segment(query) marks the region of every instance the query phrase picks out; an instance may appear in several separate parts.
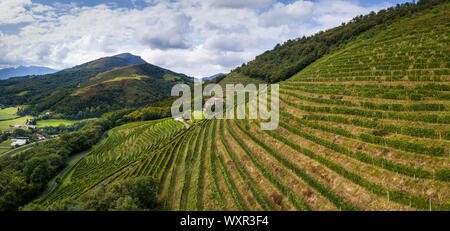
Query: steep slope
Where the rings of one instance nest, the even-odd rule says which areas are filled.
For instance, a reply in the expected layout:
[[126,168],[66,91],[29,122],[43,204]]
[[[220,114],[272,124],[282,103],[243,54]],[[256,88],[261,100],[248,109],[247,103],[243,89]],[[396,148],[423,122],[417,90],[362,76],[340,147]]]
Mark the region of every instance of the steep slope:
[[[168,88],[178,81],[184,82],[190,79],[186,76],[148,64],[138,56],[127,53],[99,59],[52,74],[41,76],[34,76],[18,78],[14,78],[0,82],[0,104],[11,106],[27,104],[31,105],[24,113],[35,115],[48,110],[63,114],[71,118],[82,118],[94,116],[98,116],[107,111],[128,107],[144,105],[161,100],[168,95]],[[137,75],[141,77],[132,77]]]
[[[146,62],[136,56],[137,62],[130,62],[130,58],[120,58],[116,56],[112,56],[99,59],[71,68],[60,71],[59,72],[42,76],[31,76],[16,78],[0,81],[0,104],[7,105],[37,104],[43,100],[45,100],[57,102],[65,93],[77,87],[82,82],[100,73],[114,68],[137,64],[145,63]],[[36,111],[44,110],[47,108],[36,108]]]
[[0,69],[0,80],[3,79],[7,79],[12,77],[16,77],[32,75],[41,75],[50,74],[56,72],[56,70],[50,69],[52,68],[33,66],[27,66],[29,67],[24,66],[20,66],[16,68],[8,68]]
[[163,100],[169,96],[172,86],[178,83],[186,83],[190,84],[192,82],[191,78],[150,64],[140,64],[115,69],[101,73],[79,84],[79,87],[73,90],[71,94],[67,95],[58,102],[50,107],[49,110],[68,115],[75,115],[79,118],[87,117],[98,116],[105,112],[126,108],[145,106]]
[[332,53],[355,38],[378,25],[384,24],[388,24],[398,19],[429,8],[433,6],[446,1],[447,0],[421,0],[416,4],[410,3],[406,3],[375,13],[373,12],[368,15],[356,17],[351,21],[340,26],[323,32],[320,32],[312,36],[289,40],[282,45],[278,44],[274,49],[266,52],[256,57],[256,59],[235,69],[233,72],[240,73],[252,78],[262,79],[267,82],[276,82],[285,80],[325,55]]
[[84,64],[79,65],[61,72],[66,73],[70,73],[80,71],[86,71],[103,72],[114,68],[126,66],[136,64],[144,64],[146,63],[141,57],[133,55],[129,53],[125,53],[113,56],[101,58]]

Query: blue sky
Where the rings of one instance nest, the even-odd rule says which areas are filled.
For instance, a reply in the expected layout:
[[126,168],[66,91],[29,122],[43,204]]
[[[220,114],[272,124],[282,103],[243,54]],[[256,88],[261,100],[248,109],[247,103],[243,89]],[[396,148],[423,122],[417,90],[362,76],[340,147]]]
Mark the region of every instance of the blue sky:
[[365,1],[361,0],[207,0],[201,0],[85,0],[81,1],[63,0],[52,1],[42,0],[0,0],[0,68],[21,65],[37,65],[60,69],[66,68],[98,58],[126,52],[142,56],[147,62],[196,77],[207,76],[221,72],[227,72],[235,67],[252,60],[257,55],[287,40],[311,34],[337,26],[357,16],[406,2],[402,0]]

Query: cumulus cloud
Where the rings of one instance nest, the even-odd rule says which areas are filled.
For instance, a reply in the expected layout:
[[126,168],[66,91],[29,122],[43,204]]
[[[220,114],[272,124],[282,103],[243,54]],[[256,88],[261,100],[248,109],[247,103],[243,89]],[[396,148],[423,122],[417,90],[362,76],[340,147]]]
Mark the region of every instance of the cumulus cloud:
[[263,26],[272,26],[272,27],[291,24],[293,23],[300,24],[303,20],[307,18],[313,13],[312,10],[314,3],[309,1],[297,1],[290,4],[277,3],[267,12],[262,14],[260,18],[260,24]]
[[211,6],[216,7],[236,8],[263,8],[268,6],[274,2],[274,0],[211,0],[210,2]]
[[244,51],[243,43],[242,39],[241,39],[236,36],[231,36],[219,35],[221,36],[216,36],[211,38],[207,40],[205,44],[206,48],[211,49],[213,49],[219,51],[228,51],[239,52]]
[[28,7],[32,5],[31,0],[4,0],[0,1],[0,24],[12,24],[24,22],[29,22],[33,20],[33,18],[31,12],[27,11],[26,7]]
[[175,49],[186,49],[190,47],[189,42],[187,39],[188,34],[193,30],[190,25],[191,17],[183,13],[174,13],[176,14],[157,15],[157,16],[147,20],[147,28],[143,29],[147,32],[141,35],[140,42],[145,45],[149,46],[151,48],[165,50],[174,48]]
[[[363,7],[354,2],[321,0],[315,2],[299,0],[287,4],[270,0],[213,0],[209,1],[193,0],[166,1],[162,0],[142,0],[134,3],[140,8],[127,8],[109,4],[102,4],[94,6],[85,6],[78,4],[62,4],[57,2],[50,5],[32,3],[30,0],[0,0],[0,25],[20,25],[15,33],[0,32],[0,67],[24,65],[40,65],[60,69],[69,67],[102,57],[124,52],[129,52],[141,56],[150,63],[193,76],[207,76],[220,72],[227,72],[244,62],[250,61],[257,55],[273,47],[278,43],[335,26],[355,16],[379,9],[387,5]],[[148,4],[142,6],[144,1]]]
[[378,4],[371,7],[364,7],[356,5],[351,2],[340,0],[322,0],[315,4],[314,9],[315,14],[313,16],[313,20],[324,27],[329,28],[334,27],[339,25],[343,22],[348,22],[353,18],[358,15],[362,15],[367,14],[371,11],[376,11],[382,8],[389,6],[387,3]]

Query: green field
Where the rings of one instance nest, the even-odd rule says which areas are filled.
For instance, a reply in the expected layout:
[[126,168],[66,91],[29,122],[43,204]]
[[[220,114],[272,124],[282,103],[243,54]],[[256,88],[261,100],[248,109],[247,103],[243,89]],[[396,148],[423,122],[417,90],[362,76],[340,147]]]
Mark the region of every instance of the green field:
[[60,119],[48,119],[50,120],[45,120],[39,121],[37,122],[37,126],[38,128],[49,127],[57,127],[60,125],[70,126],[81,121],[68,120]]
[[0,130],[4,131],[5,130],[11,129],[15,124],[19,124],[23,129],[24,124],[27,119],[31,119],[34,117],[30,116],[26,116],[15,119],[8,120],[2,121],[0,121]]
[[178,76],[177,76],[170,74],[166,74],[162,77],[166,80],[169,81],[174,81],[182,79]]
[[144,78],[148,78],[148,76],[138,75],[134,74],[134,75],[123,77],[116,77],[112,79],[104,81],[105,82],[101,82],[104,83],[113,82],[127,80],[142,80]]
[[19,107],[8,107],[10,108],[0,109],[0,121],[2,120],[6,120],[13,119],[19,117],[16,115],[18,108]]
[[9,144],[13,143],[9,140],[5,141],[1,143],[0,144],[0,154],[1,154],[10,150],[11,149],[11,145]]

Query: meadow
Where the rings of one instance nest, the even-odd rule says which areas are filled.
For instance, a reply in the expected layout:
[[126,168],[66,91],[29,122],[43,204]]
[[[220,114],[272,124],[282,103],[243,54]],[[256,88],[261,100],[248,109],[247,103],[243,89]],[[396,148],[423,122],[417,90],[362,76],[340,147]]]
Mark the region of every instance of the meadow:
[[33,117],[31,116],[23,116],[25,117],[21,117],[14,119],[7,120],[1,121],[0,122],[0,131],[3,131],[11,129],[15,124],[19,124],[22,128],[24,125],[24,124],[26,121],[27,120],[33,119]]
[[0,144],[0,154],[4,153],[10,150],[11,149],[11,145],[12,141],[8,140],[5,141],[1,143]]
[[57,127],[61,125],[69,126],[79,122],[81,121],[70,120],[58,119],[48,119],[50,120],[45,120],[37,121],[37,126],[38,128],[49,127]]
[[16,115],[18,108],[19,107],[10,107],[8,108],[0,109],[0,121],[13,119],[19,117]]

